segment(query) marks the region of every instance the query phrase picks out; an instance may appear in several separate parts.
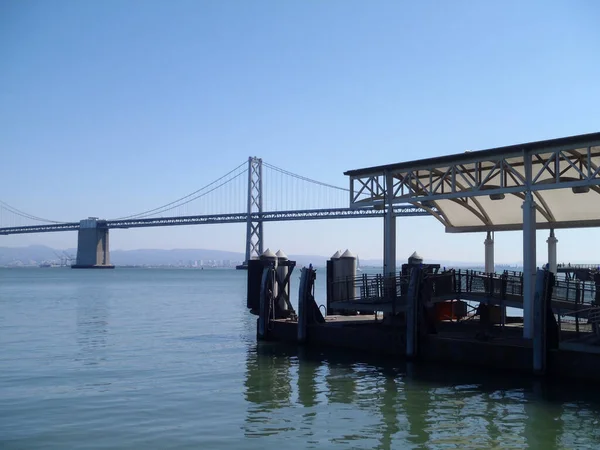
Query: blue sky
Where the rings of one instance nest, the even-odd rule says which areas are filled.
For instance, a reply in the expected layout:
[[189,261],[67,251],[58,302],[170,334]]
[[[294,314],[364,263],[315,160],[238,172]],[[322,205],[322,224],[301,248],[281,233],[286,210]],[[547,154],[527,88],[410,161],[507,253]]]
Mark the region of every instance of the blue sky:
[[[78,220],[87,216],[116,217],[159,206],[197,189],[254,155],[282,168],[332,184],[347,186],[344,170],[600,130],[600,28],[600,4],[594,1],[405,2],[401,1],[147,1],[5,1],[0,3],[0,155],[0,199],[32,214],[59,220]],[[376,220],[267,224],[266,245],[295,253],[329,254],[347,246],[365,258],[381,256],[382,223]],[[238,225],[113,231],[111,248],[213,248],[242,251],[245,228]],[[398,258],[417,250],[427,258],[483,261],[483,235],[448,236],[433,218],[398,219]],[[577,245],[600,237],[599,230],[559,231],[559,260],[594,260],[594,249]],[[58,247],[75,247],[75,233],[0,237],[0,245],[48,244]],[[520,233],[497,234],[496,260],[510,262],[522,259]],[[545,245],[538,246],[538,256],[544,261]],[[547,232],[542,232],[537,242],[544,243]]]

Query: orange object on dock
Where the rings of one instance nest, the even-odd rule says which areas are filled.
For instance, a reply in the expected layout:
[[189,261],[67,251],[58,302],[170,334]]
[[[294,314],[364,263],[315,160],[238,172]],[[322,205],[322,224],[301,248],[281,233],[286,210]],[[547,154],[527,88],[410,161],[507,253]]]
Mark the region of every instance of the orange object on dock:
[[457,320],[462,318],[467,315],[467,305],[464,301],[456,300],[448,300],[442,302],[436,303],[434,307],[436,321],[453,320]]

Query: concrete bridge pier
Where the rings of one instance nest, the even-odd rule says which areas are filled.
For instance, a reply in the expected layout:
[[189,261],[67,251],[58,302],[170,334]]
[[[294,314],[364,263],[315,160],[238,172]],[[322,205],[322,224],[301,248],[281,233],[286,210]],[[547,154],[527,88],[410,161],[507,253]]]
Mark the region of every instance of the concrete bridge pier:
[[100,220],[96,218],[89,218],[80,221],[80,227],[78,233],[78,242],[76,263],[70,267],[75,268],[88,268],[111,269],[115,266],[110,264],[109,241],[109,229],[107,228],[106,221]]

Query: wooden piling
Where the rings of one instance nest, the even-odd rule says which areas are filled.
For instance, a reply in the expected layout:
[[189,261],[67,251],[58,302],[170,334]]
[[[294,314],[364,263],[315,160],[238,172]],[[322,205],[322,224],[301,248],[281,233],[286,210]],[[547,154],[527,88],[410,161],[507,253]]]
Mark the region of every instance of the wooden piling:
[[406,323],[406,354],[407,358],[415,358],[417,355],[417,332],[418,310],[418,300],[420,276],[420,267],[413,267],[411,270],[407,298]]

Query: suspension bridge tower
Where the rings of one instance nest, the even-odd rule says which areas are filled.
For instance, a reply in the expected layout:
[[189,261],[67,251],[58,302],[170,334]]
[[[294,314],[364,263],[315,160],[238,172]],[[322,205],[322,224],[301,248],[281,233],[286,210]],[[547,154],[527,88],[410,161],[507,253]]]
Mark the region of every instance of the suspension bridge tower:
[[248,164],[248,188],[247,211],[246,247],[245,252],[245,260],[243,264],[236,267],[238,269],[247,269],[248,262],[252,259],[257,259],[263,252],[263,224],[261,219],[254,219],[253,214],[263,212],[262,160],[262,159],[254,157],[249,157]]

